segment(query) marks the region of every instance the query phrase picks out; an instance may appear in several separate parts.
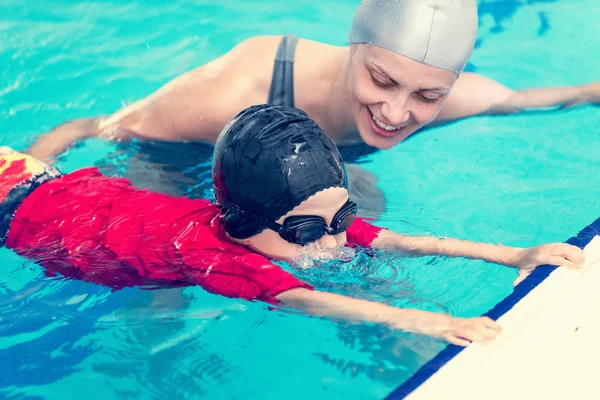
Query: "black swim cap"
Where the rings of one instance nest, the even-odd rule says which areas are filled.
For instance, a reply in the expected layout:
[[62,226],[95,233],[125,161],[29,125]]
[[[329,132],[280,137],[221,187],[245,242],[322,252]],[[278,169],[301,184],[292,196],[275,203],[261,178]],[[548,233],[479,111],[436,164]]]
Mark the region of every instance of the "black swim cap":
[[266,105],[257,105],[245,109],[227,124],[216,141],[213,158],[213,181],[216,199],[224,214],[226,232],[234,238],[243,239],[256,235],[266,228],[265,221],[248,214],[260,215],[275,221],[316,193],[325,189],[335,187],[347,188],[347,180],[343,160],[336,146],[326,133],[300,109]]

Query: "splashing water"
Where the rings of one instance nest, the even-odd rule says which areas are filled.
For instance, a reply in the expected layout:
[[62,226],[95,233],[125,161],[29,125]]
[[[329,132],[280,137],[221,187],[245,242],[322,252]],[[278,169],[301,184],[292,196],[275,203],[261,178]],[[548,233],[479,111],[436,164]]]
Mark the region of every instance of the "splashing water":
[[325,248],[316,241],[305,246],[301,254],[292,260],[291,265],[294,267],[302,269],[307,269],[319,264],[332,260],[349,261],[353,259],[356,255],[356,251],[352,248],[344,246],[340,246],[333,248]]

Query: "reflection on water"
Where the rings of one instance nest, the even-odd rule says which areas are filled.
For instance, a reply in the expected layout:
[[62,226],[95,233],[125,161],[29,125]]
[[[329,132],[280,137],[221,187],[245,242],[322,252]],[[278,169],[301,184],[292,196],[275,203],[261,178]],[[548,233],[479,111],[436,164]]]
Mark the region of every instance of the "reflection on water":
[[[558,0],[529,0],[525,1],[519,0],[480,0],[478,3],[478,12],[480,20],[488,16],[492,17],[495,23],[493,27],[491,28],[490,33],[495,34],[501,33],[505,30],[504,23],[511,20],[520,8],[538,3],[542,4],[547,3],[553,3]],[[548,19],[546,14],[540,11],[539,17],[540,29],[539,34],[542,35],[550,28]],[[488,32],[481,32],[479,33],[484,35]]]
[[100,349],[101,343],[80,344],[80,339],[86,335],[97,330],[96,321],[103,313],[113,309],[128,294],[124,291],[119,294],[110,295],[110,290],[81,282],[43,277],[24,285],[22,289],[17,291],[7,290],[0,300],[0,358],[2,362],[0,366],[0,389],[8,387],[25,387],[31,385],[43,385],[58,381],[77,371],[78,364]]
[[[135,398],[148,396],[152,398],[192,398],[209,395],[212,387],[226,384],[239,366],[233,365],[205,344],[207,334],[223,317],[223,311],[218,309],[189,311],[189,299],[180,289],[169,289],[149,292],[140,292],[124,303],[123,307],[112,315],[101,319],[99,323],[111,330],[111,346],[94,360],[90,366],[91,370],[113,380],[117,387],[124,386],[117,393]],[[130,380],[136,381],[135,387],[126,383]]]
[[206,198],[213,199],[211,174],[213,146],[202,142],[177,142],[132,140],[124,142],[118,144],[117,151],[108,155],[105,159],[97,164],[103,173],[127,178],[136,186],[142,188],[148,188],[154,191],[175,196],[185,196],[193,199]]

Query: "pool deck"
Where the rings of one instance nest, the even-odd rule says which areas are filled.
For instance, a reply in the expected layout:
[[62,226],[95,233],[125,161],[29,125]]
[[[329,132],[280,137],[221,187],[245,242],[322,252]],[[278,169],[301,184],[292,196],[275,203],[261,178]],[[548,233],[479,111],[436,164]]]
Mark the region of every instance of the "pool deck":
[[600,345],[597,340],[600,336],[600,235],[600,218],[568,242],[583,248],[586,255],[586,264],[582,270],[570,270],[566,268],[541,267],[515,288],[515,292],[487,314],[498,321],[504,327],[501,337],[487,345],[473,344],[464,349],[453,346],[449,346],[408,381],[391,394],[388,399],[430,400],[443,399],[578,399],[600,399],[600,386],[595,381],[599,376],[597,363],[600,358]]

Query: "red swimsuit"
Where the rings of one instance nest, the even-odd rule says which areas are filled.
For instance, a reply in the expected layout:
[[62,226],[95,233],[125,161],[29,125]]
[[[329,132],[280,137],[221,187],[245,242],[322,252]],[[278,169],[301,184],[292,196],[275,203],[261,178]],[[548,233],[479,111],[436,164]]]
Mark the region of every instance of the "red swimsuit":
[[[134,285],[160,287],[199,285],[208,291],[230,297],[260,300],[276,304],[275,295],[296,287],[313,288],[271,262],[265,257],[226,240],[220,220],[219,209],[207,200],[193,200],[183,197],[173,197],[135,188],[128,180],[104,176],[95,168],[86,168],[43,183],[23,200],[11,222],[5,245],[19,254],[44,266],[48,275],[58,274],[109,286],[116,289]],[[349,243],[368,247],[381,230],[358,218],[347,232]]]

